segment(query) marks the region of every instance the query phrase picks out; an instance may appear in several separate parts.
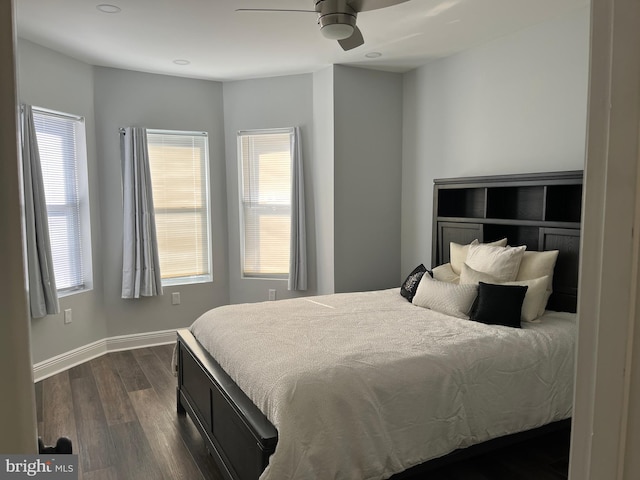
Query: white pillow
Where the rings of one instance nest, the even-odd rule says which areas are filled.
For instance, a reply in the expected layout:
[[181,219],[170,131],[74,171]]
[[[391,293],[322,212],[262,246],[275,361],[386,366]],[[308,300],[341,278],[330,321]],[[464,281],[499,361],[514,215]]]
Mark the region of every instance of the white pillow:
[[[544,306],[545,308],[547,298],[546,293],[546,287],[549,280],[549,276],[546,276],[535,279],[515,281],[502,283],[504,285],[518,285],[522,286],[526,285],[528,287],[522,307],[521,314],[521,320],[524,321],[531,322],[535,320],[544,313]],[[542,314],[540,312],[542,308]]]
[[460,276],[456,274],[452,269],[450,263],[446,263],[437,267],[432,270],[433,278],[440,281],[451,283],[458,284],[460,280]]
[[539,278],[544,276],[548,276],[548,284],[547,284],[545,300],[539,312],[539,316],[543,314],[552,291],[553,277],[554,269],[557,259],[559,251],[557,250],[539,252],[537,251],[526,251],[521,262],[516,280],[527,280]]
[[[479,244],[478,240],[476,239],[468,245],[462,245],[454,242],[450,242],[450,262],[453,272],[457,275],[461,275],[462,265],[465,263],[469,246],[475,244]],[[485,245],[506,247],[507,243],[507,238],[505,238],[500,240],[484,244]]]
[[467,258],[465,263],[474,270],[494,276],[499,282],[515,281],[519,268],[526,246],[510,247],[506,247],[492,246],[484,244],[475,244],[471,243],[469,247]]
[[477,285],[458,285],[451,283],[443,282],[432,279],[424,274],[412,302],[415,305],[433,310],[441,313],[459,318],[468,319],[469,312],[474,301],[477,295]]
[[500,282],[492,275],[474,270],[465,263],[464,262],[462,269],[459,282],[461,284],[471,284],[478,285],[479,281],[480,282],[495,284]]

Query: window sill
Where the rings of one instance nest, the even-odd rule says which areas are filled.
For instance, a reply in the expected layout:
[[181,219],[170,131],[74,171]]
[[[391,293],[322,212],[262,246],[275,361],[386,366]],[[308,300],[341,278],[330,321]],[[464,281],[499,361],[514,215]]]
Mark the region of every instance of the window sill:
[[281,281],[285,282],[288,281],[288,275],[282,276],[244,276],[245,275],[241,276],[242,281],[243,280],[260,280],[277,281]]
[[59,299],[62,298],[69,297],[78,294],[89,292],[93,290],[93,288],[91,287],[85,287],[77,289],[71,290],[58,291],[57,294]]
[[190,277],[185,277],[170,279],[162,279],[162,287],[170,287],[182,285],[198,284],[207,283],[212,283],[213,281],[212,275],[202,275],[204,276]]

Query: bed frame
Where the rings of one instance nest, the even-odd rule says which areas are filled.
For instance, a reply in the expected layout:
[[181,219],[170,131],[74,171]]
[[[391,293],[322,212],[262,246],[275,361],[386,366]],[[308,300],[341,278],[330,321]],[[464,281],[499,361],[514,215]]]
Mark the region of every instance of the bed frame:
[[[434,180],[432,267],[449,261],[449,241],[465,244],[475,239],[487,242],[507,237],[511,245],[527,245],[528,250],[559,250],[554,276],[553,291],[548,308],[554,310],[576,312],[582,195],[582,171],[535,174],[444,179]],[[198,429],[226,480],[257,480],[266,466],[278,440],[277,430],[186,328],[178,331],[177,357],[178,365],[177,410],[179,414],[188,414]],[[391,478],[396,480],[410,477],[446,464],[560,428],[568,428],[570,421],[566,420],[521,433],[499,438],[455,452],[413,468]]]

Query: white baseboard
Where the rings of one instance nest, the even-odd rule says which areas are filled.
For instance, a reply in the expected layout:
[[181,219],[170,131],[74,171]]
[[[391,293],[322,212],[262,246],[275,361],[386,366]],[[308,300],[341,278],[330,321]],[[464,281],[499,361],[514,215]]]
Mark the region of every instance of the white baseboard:
[[176,343],[176,329],[127,335],[111,337],[100,340],[64,353],[38,363],[34,364],[33,370],[34,376],[34,381],[37,382],[75,366],[110,352],[140,348],[159,345]]

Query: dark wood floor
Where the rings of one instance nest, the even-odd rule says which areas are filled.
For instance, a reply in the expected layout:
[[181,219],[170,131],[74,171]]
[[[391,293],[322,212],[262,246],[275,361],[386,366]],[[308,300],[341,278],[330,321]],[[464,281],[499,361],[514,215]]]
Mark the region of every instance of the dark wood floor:
[[[38,430],[46,445],[53,444],[62,435],[72,438],[75,453],[79,454],[80,478],[87,480],[120,480],[197,479],[218,480],[222,478],[195,427],[187,417],[176,414],[175,379],[170,370],[172,346],[167,345],[108,354],[36,383]],[[503,449],[491,454],[434,471],[423,477],[429,480],[558,480],[567,479],[569,438],[565,431]]]

